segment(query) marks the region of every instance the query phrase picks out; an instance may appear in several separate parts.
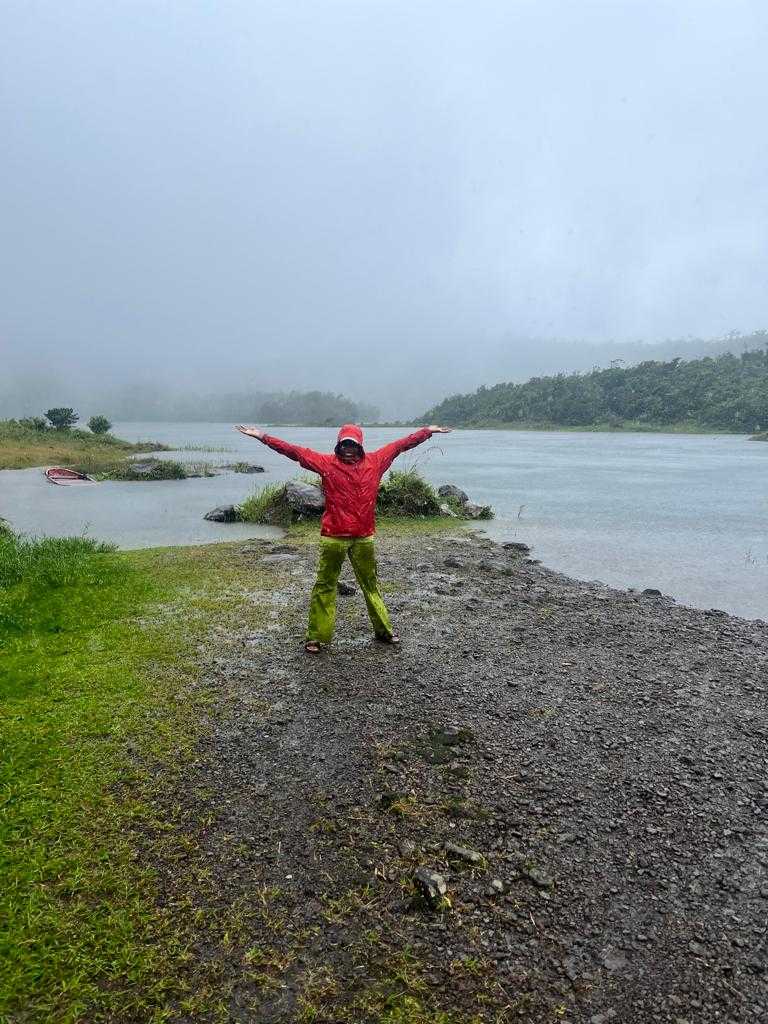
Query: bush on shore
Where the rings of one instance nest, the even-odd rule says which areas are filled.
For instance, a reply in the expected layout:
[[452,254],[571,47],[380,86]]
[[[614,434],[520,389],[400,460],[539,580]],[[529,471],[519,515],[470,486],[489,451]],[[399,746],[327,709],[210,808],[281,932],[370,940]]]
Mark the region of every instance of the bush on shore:
[[247,522],[271,525],[288,525],[290,518],[284,510],[279,510],[280,498],[284,490],[284,485],[269,483],[259,488],[237,507],[240,520]]
[[99,435],[107,434],[113,425],[104,415],[97,415],[91,417],[88,421],[88,426],[92,433]]
[[439,515],[441,501],[434,488],[415,470],[392,470],[381,484],[377,500],[377,510],[380,514],[401,516]]

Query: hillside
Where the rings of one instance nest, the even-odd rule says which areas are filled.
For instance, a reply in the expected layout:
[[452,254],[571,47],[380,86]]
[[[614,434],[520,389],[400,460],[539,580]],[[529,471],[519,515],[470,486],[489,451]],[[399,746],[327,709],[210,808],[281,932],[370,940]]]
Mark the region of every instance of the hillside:
[[768,347],[735,355],[730,353],[694,360],[649,361],[627,368],[596,369],[591,372],[533,378],[523,384],[501,383],[491,387],[482,387],[472,394],[451,396],[422,415],[418,422],[487,426],[504,424],[537,427],[611,427],[705,429],[750,433],[763,429],[768,423]]

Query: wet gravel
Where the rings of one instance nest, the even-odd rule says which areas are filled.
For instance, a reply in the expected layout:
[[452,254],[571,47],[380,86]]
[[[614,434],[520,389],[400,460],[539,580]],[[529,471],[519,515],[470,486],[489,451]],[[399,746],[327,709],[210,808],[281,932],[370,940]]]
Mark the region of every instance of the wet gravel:
[[[176,800],[184,807],[210,867],[222,905],[250,899],[259,911],[248,916],[244,944],[285,954],[267,985],[231,957],[226,1004],[232,1019],[247,1021],[367,1020],[362,1010],[348,1010],[360,993],[382,984],[394,950],[410,949],[425,1006],[478,1014],[481,1020],[608,1022],[768,1022],[768,624],[679,606],[664,596],[630,593],[568,579],[476,535],[381,538],[378,562],[402,648],[372,643],[360,593],[339,597],[339,629],[332,649],[313,659],[302,651],[304,616],[317,553],[314,544],[244,544],[239,555],[274,579],[274,589],[252,597],[269,605],[261,630],[222,639],[202,653],[218,710]],[[165,871],[169,893],[177,882]]]

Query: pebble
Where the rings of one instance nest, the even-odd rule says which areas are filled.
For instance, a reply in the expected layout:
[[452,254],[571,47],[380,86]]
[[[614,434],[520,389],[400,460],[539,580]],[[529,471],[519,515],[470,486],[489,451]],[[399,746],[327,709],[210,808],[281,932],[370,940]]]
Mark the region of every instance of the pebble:
[[422,866],[417,869],[413,876],[415,885],[422,895],[429,903],[434,904],[447,894],[447,884],[443,875],[431,869]]
[[478,865],[484,863],[485,859],[482,854],[474,850],[460,846],[451,842],[445,842],[445,850],[449,858],[459,859],[469,863]]

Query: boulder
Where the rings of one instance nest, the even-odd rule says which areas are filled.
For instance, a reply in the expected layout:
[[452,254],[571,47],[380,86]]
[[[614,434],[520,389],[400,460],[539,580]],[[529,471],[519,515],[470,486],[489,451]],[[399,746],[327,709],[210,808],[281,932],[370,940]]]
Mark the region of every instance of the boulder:
[[509,551],[519,552],[523,554],[528,554],[531,550],[530,546],[521,542],[510,541],[502,544],[503,548]]
[[462,504],[469,502],[469,498],[467,494],[457,486],[450,484],[446,484],[437,488],[438,495],[444,498],[452,498]]
[[492,518],[493,513],[490,506],[481,506],[468,501],[463,504],[463,515],[468,518],[476,520]]
[[229,523],[239,521],[240,517],[237,507],[233,505],[226,505],[217,507],[205,514],[203,518],[210,521],[224,523]]
[[321,488],[313,484],[306,483],[302,481],[290,481],[285,485],[284,492],[285,500],[294,517],[299,518],[303,517],[320,516],[325,509],[325,497]]

